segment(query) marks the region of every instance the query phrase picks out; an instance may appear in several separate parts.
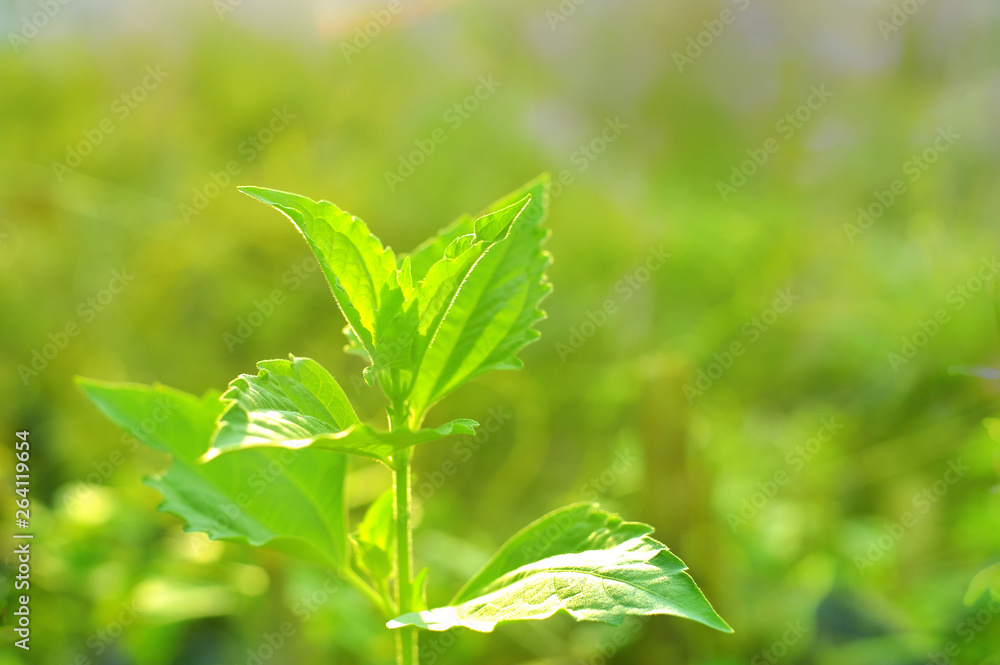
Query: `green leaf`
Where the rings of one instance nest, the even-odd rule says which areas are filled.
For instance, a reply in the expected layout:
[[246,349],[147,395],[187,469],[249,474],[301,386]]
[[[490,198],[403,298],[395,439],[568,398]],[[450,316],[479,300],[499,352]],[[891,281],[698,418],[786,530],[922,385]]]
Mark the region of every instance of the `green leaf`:
[[275,430],[284,429],[292,438],[285,438],[277,432],[249,435],[240,441],[220,448],[217,443],[203,459],[210,460],[224,453],[254,448],[281,448],[291,450],[307,449],[331,451],[368,457],[390,464],[389,458],[394,454],[409,447],[454,435],[473,435],[479,424],[472,419],[455,419],[435,428],[424,428],[413,431],[404,429],[393,431],[378,430],[366,424],[356,425],[342,432],[314,434],[301,433],[296,439],[295,424],[287,421],[274,425]]
[[555,555],[613,548],[628,540],[652,534],[653,528],[641,523],[623,521],[618,515],[602,510],[592,503],[584,502],[567,506],[548,513],[523,529],[510,539],[503,546],[487,563],[455,596],[451,603],[462,603],[478,595],[494,580],[524,565]]
[[445,307],[450,304],[465,278],[481,255],[509,229],[530,203],[530,194],[516,202],[499,210],[487,213],[473,222],[474,232],[457,237],[445,248],[443,256],[429,267],[424,278],[420,281],[416,290],[421,335],[426,334],[432,325],[436,328]]
[[361,220],[343,211],[328,201],[316,201],[300,195],[263,188],[243,186],[239,188],[242,192],[274,207],[290,218],[303,234],[318,260],[330,284],[338,304],[361,344],[370,354],[374,354],[374,341],[378,336],[377,313],[386,318],[391,317],[391,305],[387,302],[399,288],[395,257],[390,249],[384,247]]
[[427,609],[426,592],[429,569],[424,566],[417,574],[414,579],[412,589],[413,594],[412,598],[411,605],[415,612],[423,611]]
[[[419,264],[422,277],[412,291],[407,302],[393,301],[380,327],[380,335],[375,341],[374,367],[379,371],[395,369],[405,372],[394,386],[390,377],[384,377],[383,386],[389,385],[388,395],[403,400],[411,393],[413,371],[420,363],[446,312],[474,265],[491,245],[500,240],[531,201],[531,194],[527,193],[517,201],[499,209],[490,211],[470,223],[455,226],[470,232],[457,236],[447,230],[437,237],[429,247],[420,250],[401,264],[401,280],[406,278],[402,271],[408,269],[412,277],[412,265]],[[438,252],[436,261],[427,267],[423,266],[430,251]]]
[[394,535],[393,490],[389,489],[370,505],[354,536],[359,565],[381,589],[392,574]]
[[444,255],[445,249],[458,237],[474,233],[474,219],[468,215],[463,215],[435,235],[420,245],[408,255],[412,266],[412,279],[417,282],[423,279],[432,265],[441,259]]
[[290,361],[274,360],[258,362],[260,371],[256,376],[244,374],[234,380],[222,398],[229,405],[220,418],[211,449],[203,456],[206,461],[225,453],[261,447],[270,448],[325,450],[366,456],[386,462],[392,454],[408,447],[454,434],[473,434],[479,423],[466,419],[458,419],[433,429],[381,431],[359,421],[342,389],[333,377],[314,360],[292,357]]
[[539,249],[547,234],[540,227],[547,209],[549,179],[545,174],[492,205],[478,218],[463,216],[400,261],[371,234],[363,222],[328,202],[259,187],[240,187],[243,192],[280,210],[300,229],[319,261],[348,323],[346,350],[371,362],[363,377],[370,386],[377,380],[392,403],[412,402],[411,422],[419,422],[431,405],[469,379],[487,370],[520,368],[516,352],[539,336],[532,326],[545,315],[536,307],[550,289],[543,272],[550,258]]
[[360,422],[345,393],[328,371],[311,359],[291,356],[289,360],[270,360],[257,362],[259,372],[256,376],[245,374],[232,381],[221,399],[229,405],[220,420],[214,443],[218,447],[237,446],[248,437],[255,436],[270,438],[277,436],[292,437],[318,433],[341,432]]
[[488,206],[486,212],[496,211],[508,206],[522,199],[527,195],[531,197],[531,203],[524,213],[526,224],[537,225],[543,222],[548,214],[550,178],[549,173],[543,173],[531,181]]
[[971,581],[963,600],[966,606],[971,606],[976,603],[983,594],[989,591],[994,598],[1000,599],[1000,563],[996,563],[980,571]]
[[531,212],[535,219],[535,223],[544,219],[547,214],[548,199],[542,200],[535,195],[549,191],[551,176],[548,172],[543,172],[530,181],[490,204],[485,210],[497,210],[521,199],[527,194],[536,196],[536,205]]
[[347,339],[344,349],[346,353],[360,357],[367,362],[371,363],[371,356],[368,350],[365,348],[360,339],[350,325],[347,325],[341,330]]
[[490,633],[499,622],[544,619],[562,610],[581,621],[598,621],[620,626],[626,615],[673,615],[693,620],[727,633],[732,630],[717,614],[686,571],[688,567],[652,536],[649,525],[627,522],[592,505],[575,505],[550,513],[512,537],[447,607],[406,614],[387,623],[391,629],[411,625],[441,632],[459,626]]
[[412,297],[413,285],[411,258],[407,256],[401,259],[399,263],[398,274],[398,282],[405,301],[409,301]]
[[[483,238],[452,258],[445,257],[441,262],[458,261],[472,252],[482,251],[481,256],[473,256],[466,272],[459,270],[460,280],[449,274],[443,283],[458,287],[440,310],[430,309],[431,314],[439,317],[431,319],[423,312],[420,318],[421,327],[427,326],[428,345],[425,352],[416,354],[420,364],[408,399],[413,417],[417,421],[439,399],[477,375],[493,369],[517,369],[523,365],[515,354],[540,335],[533,326],[546,315],[537,306],[552,289],[544,273],[551,257],[540,249],[548,234],[540,225],[546,209],[548,179],[542,179],[530,185],[529,191],[519,200],[501,211],[508,215],[511,208],[518,211],[502,238],[490,244],[488,238],[506,227],[496,218],[482,219],[474,225]],[[418,295],[432,277],[433,267],[418,287]]]
[[345,456],[319,451],[256,450],[222,457],[202,465],[197,462],[207,450],[224,405],[214,392],[200,398],[160,385],[118,384],[78,378],[79,386],[104,414],[150,447],[171,454],[174,462],[165,473],[145,480],[166,498],[160,509],[186,521],[185,530],[206,532],[209,537],[269,547],[297,555],[337,569],[348,562],[346,518],[343,496],[346,470]]
[[[414,366],[419,365],[420,358],[428,346],[445,309],[454,297],[466,275],[488,246],[486,242],[474,242],[474,233],[457,238],[445,248],[443,256],[428,268],[426,276],[412,289],[412,297],[405,307],[399,309],[386,327],[384,336],[376,341],[377,352],[373,362],[377,369],[401,369],[407,372],[404,381],[412,379]],[[405,385],[398,390],[397,396],[402,399],[409,394],[409,387]],[[516,215],[516,209],[511,216]]]
[[[426,336],[429,331],[436,328],[447,305],[451,303],[461,284],[475,263],[487,248],[486,242],[462,243],[463,239],[473,239],[472,234],[458,239],[449,247],[449,251],[429,269],[427,275],[416,286],[417,309],[420,334]],[[464,245],[464,249],[458,249]]]
[[[282,440],[289,441],[308,439],[313,435],[342,432],[358,424],[359,420],[342,388],[324,368],[311,359],[290,356],[290,360],[270,360],[258,362],[259,373],[255,375],[244,374],[231,382],[222,399],[228,406],[220,418],[218,427],[212,442],[213,450],[224,451],[248,446],[253,442]],[[303,446],[289,445],[284,447],[294,448]]]

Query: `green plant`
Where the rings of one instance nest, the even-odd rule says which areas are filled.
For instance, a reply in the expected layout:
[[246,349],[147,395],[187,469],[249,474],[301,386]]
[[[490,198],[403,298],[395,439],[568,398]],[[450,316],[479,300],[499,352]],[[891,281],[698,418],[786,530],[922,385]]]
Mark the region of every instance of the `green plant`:
[[[327,371],[307,357],[261,361],[256,375],[238,376],[223,394],[209,392],[200,398],[165,387],[78,380],[84,391],[109,418],[155,449],[170,453],[175,461],[165,473],[146,481],[166,498],[160,509],[185,519],[189,531],[294,553],[330,567],[372,601],[397,630],[398,663],[418,661],[416,629],[444,630],[459,626],[490,632],[498,622],[546,618],[561,610],[580,620],[620,624],[626,615],[668,614],[692,619],[722,631],[730,631],[689,576],[684,563],[651,536],[652,527],[624,520],[589,503],[575,504],[547,514],[515,535],[446,606],[428,610],[425,599],[426,568],[414,575],[411,548],[411,454],[416,445],[451,435],[474,433],[475,421],[460,419],[430,429],[421,426],[429,409],[446,395],[486,370],[521,368],[517,353],[540,335],[533,327],[545,315],[537,306],[552,290],[544,273],[551,257],[543,250],[549,179],[544,175],[496,203],[478,218],[464,216],[399,260],[359,220],[329,203],[268,189],[244,186],[241,191],[280,210],[296,224],[317,257],[346,321],[347,350],[368,360],[364,375],[369,386],[378,383],[387,398],[388,430],[361,423],[343,390]],[[347,454],[370,457],[390,467],[394,487],[371,505],[355,532],[350,532],[344,498]],[[252,489],[249,479],[262,468],[272,469],[266,489]],[[231,507],[227,521],[215,519],[222,505]]]

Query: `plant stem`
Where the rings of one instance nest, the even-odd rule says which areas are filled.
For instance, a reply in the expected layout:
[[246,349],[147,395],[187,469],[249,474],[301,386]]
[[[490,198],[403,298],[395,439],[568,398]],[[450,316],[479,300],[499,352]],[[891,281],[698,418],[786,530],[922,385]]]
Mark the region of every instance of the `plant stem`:
[[[412,569],[412,531],[410,519],[411,479],[411,451],[406,449],[393,457],[394,467],[394,506],[396,529],[396,573],[399,613],[403,615],[412,611],[413,590]],[[419,661],[416,627],[408,626],[397,630],[397,661],[399,665],[417,665]]]
[[[394,559],[397,594],[397,606],[400,616],[413,611],[412,544],[412,527],[410,519],[411,491],[411,449],[407,448],[392,456],[391,461],[393,469],[395,533],[396,550]],[[397,665],[419,665],[418,637],[415,627],[408,626],[396,629],[397,653]],[[404,429],[408,428],[405,404],[394,400],[388,411],[390,430]],[[393,371],[393,379],[398,379]]]

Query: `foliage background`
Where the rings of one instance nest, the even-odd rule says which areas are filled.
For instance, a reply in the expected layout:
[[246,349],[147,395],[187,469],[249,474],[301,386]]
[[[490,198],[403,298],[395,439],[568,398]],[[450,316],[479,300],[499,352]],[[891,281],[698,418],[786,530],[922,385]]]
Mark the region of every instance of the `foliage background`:
[[[159,498],[139,481],[166,461],[121,436],[72,386],[72,375],[163,383],[193,392],[218,388],[262,358],[311,355],[351,387],[358,384],[361,362],[342,353],[341,318],[319,273],[295,282],[309,251],[287,221],[235,191],[235,184],[257,184],[329,199],[361,217],[397,251],[411,247],[463,211],[473,212],[545,169],[573,177],[552,202],[553,294],[540,341],[525,351],[526,371],[484,376],[435,411],[433,418],[506,416],[487,441],[428,444],[416,456],[422,519],[416,542],[418,565],[432,565],[430,601],[444,601],[494,548],[522,525],[558,505],[588,498],[647,523],[681,556],[736,635],[665,617],[616,629],[562,621],[506,626],[489,635],[423,636],[424,663],[921,664],[955,641],[957,663],[1000,664],[1000,624],[985,595],[963,599],[976,573],[999,560],[1000,526],[996,444],[982,422],[997,411],[996,374],[954,370],[998,365],[992,268],[975,280],[997,251],[1000,6],[990,0],[912,2],[901,28],[882,35],[894,7],[888,2],[653,3],[407,0],[359,53],[344,52],[384,2],[33,2],[18,0],[0,5],[0,359],[4,446],[19,428],[32,431],[34,647],[29,655],[4,644],[0,663],[95,664],[390,663],[393,643],[373,610],[347,588],[323,595],[323,572],[275,553],[204,541],[155,509]],[[717,187],[770,136],[780,148],[724,201]],[[380,469],[358,464],[351,476],[351,503],[360,511],[389,481]],[[897,178],[907,189],[859,236],[844,229]],[[447,138],[392,190],[385,177],[439,127]],[[903,166],[948,128],[960,136],[914,181]],[[775,125],[807,100],[814,85],[834,93],[788,138]],[[69,175],[53,168],[106,117],[114,126]],[[81,329],[35,377],[20,370],[71,321]],[[679,69],[675,57],[728,7],[736,18]],[[786,457],[817,434],[825,417],[843,426],[798,469]],[[168,75],[124,116],[115,101],[142,81],[148,65]],[[228,338],[277,288],[286,298],[239,344]],[[913,501],[959,461],[968,470],[922,513]],[[474,94],[482,76],[500,83],[456,126],[447,111]],[[270,121],[276,108],[295,116],[261,151],[245,147]],[[134,277],[99,313],[85,304],[108,287],[114,269]],[[627,127],[592,160],[579,151],[616,119]],[[4,533],[12,527],[11,452],[2,455]],[[58,8],[25,44],[9,38],[46,6]],[[642,285],[628,285],[654,248],[671,255]],[[375,389],[348,389],[370,417],[380,417]],[[704,394],[689,400],[683,387],[721,369]],[[797,299],[776,319],[766,312],[783,288]],[[241,173],[216,191],[209,185],[232,159]],[[885,530],[909,510],[918,516],[897,540]],[[746,349],[728,368],[711,366],[738,340]],[[586,324],[608,298],[617,308],[600,327]],[[905,339],[922,343],[908,362],[892,364]],[[771,499],[756,495],[780,470],[788,474]],[[773,321],[753,341],[745,326],[764,315]],[[216,193],[196,215],[183,212],[205,190]],[[948,316],[931,336],[921,333],[939,309]],[[734,528],[743,500],[761,502]]]

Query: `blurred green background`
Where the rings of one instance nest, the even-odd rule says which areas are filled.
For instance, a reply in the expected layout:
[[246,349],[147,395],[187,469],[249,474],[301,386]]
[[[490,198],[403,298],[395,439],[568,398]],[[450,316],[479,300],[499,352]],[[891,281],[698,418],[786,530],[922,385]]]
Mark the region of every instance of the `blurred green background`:
[[[378,390],[360,386],[361,361],[343,354],[340,315],[300,236],[286,220],[234,190],[249,183],[330,199],[365,220],[383,241],[404,252],[462,212],[474,212],[544,170],[553,173],[551,295],[540,341],[524,351],[525,371],[485,375],[434,411],[432,422],[458,416],[503,421],[488,439],[428,444],[415,455],[421,518],[415,544],[418,566],[431,565],[430,601],[444,602],[496,547],[527,522],[564,503],[589,499],[650,525],[685,562],[735,634],[729,637],[688,621],[659,617],[615,628],[562,620],[506,626],[489,635],[456,632],[421,636],[424,664],[841,664],[1000,663],[1000,604],[991,601],[989,568],[1000,560],[999,445],[983,421],[997,414],[1000,344],[994,312],[1000,209],[1000,7],[992,0],[905,2],[612,2],[608,0],[344,2],[13,0],[0,5],[0,324],[4,591],[12,592],[13,432],[30,429],[33,448],[33,649],[14,649],[9,625],[1,630],[0,665],[392,663],[392,637],[363,598],[305,562],[187,534],[140,479],[168,464],[105,421],[70,382],[73,375],[163,383],[193,392],[219,388],[263,358],[310,355],[332,370],[369,418],[382,420]],[[355,517],[389,483],[387,472],[358,463],[349,482]]]

